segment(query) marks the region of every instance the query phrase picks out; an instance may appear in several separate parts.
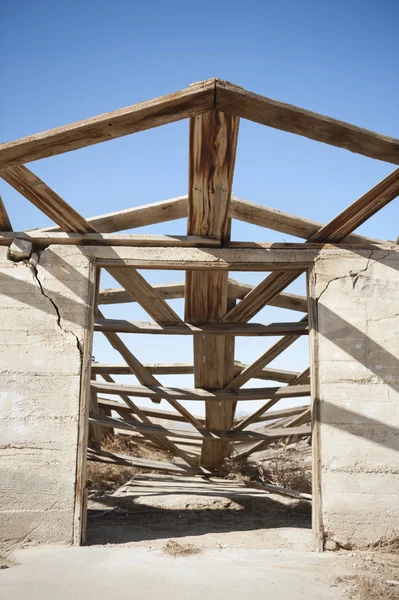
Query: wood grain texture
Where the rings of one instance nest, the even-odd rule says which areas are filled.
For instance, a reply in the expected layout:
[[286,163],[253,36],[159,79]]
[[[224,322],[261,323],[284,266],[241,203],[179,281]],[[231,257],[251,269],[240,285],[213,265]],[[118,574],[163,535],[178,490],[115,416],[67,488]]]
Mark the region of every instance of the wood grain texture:
[[[99,304],[109,304],[133,302],[136,301],[124,288],[111,288],[109,289],[100,290],[99,295]],[[159,284],[153,284],[152,287],[162,298],[167,299],[184,298],[185,286],[183,282],[181,283]]]
[[[87,218],[87,222],[94,227],[99,233],[111,233],[136,228],[187,217],[187,196],[181,196],[171,199],[152,203],[101,215]],[[57,227],[48,227],[38,230],[41,232],[56,232],[61,230]]]
[[206,81],[199,82],[183,90],[124,108],[61,127],[53,129],[0,145],[0,168],[25,163],[85,147],[129,134],[164,125],[205,112],[214,106],[215,80],[211,79]]
[[88,450],[88,460],[91,461],[114,465],[129,466],[137,467],[140,469],[148,469],[152,471],[156,471],[168,473],[177,473],[177,474],[190,476],[195,475],[202,475],[210,473],[199,467],[187,467],[183,465],[182,466],[177,464],[151,460],[124,455],[103,451],[96,451],[90,448]]
[[[188,235],[220,235],[222,245],[226,245],[230,237],[231,222],[229,217],[230,203],[239,125],[239,119],[213,110],[190,120],[189,151],[189,184],[187,230]],[[228,273],[203,273],[186,271],[185,320],[196,325],[215,322],[224,314],[232,302],[228,295]],[[234,336],[194,336],[194,377],[196,386],[212,389],[221,388],[234,376]],[[233,424],[235,402],[214,404],[206,403],[206,425],[209,430],[229,430]],[[229,452],[231,446],[226,442],[216,442],[204,441],[201,456],[201,465],[208,468],[218,467]]]
[[[153,417],[157,419],[163,419],[169,421],[183,422],[187,423],[186,418],[175,412],[147,407],[138,407],[142,413],[148,417]],[[113,410],[124,415],[134,414],[134,410],[128,406],[117,401],[106,398],[98,398],[98,405],[110,408]],[[203,417],[195,416],[196,419],[204,425],[205,421]]]
[[283,323],[257,324],[259,323],[208,323],[204,325],[192,325],[188,323],[179,322],[171,323],[159,323],[111,319],[96,318],[95,323],[95,331],[106,332],[131,333],[144,334],[167,335],[193,335],[207,338],[214,336],[271,336],[291,334],[304,335],[308,335],[308,328],[306,320],[296,323],[287,322]]
[[216,81],[216,109],[227,113],[278,129],[303,136],[307,138],[345,149],[355,153],[399,165],[399,140],[394,138],[379,134],[369,130],[288,104],[277,101],[245,90],[227,82]]
[[8,231],[11,232],[12,230],[12,226],[8,214],[1,196],[0,197],[0,231],[4,232]]

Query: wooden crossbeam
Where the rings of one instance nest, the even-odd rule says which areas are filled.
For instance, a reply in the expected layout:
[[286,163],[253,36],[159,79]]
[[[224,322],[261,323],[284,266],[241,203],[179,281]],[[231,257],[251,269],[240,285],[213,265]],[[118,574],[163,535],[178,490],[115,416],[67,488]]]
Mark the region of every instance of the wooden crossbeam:
[[[87,222],[91,224],[99,233],[111,233],[150,225],[187,217],[187,196],[181,196],[175,198],[130,208],[102,215],[87,218]],[[38,230],[41,232],[56,232],[61,230],[57,227],[48,227]]]
[[271,127],[306,137],[313,140],[349,150],[355,153],[399,165],[399,140],[370,131],[345,122],[284,103],[247,91],[228,82],[218,81],[216,85],[216,98],[215,103],[216,109],[243,118]]
[[[144,366],[151,374],[168,375],[193,374],[195,366],[191,363],[160,363],[158,364],[145,364]],[[300,374],[297,372],[271,368],[264,368],[251,377],[253,378],[290,383]],[[124,364],[106,364],[92,363],[92,373],[94,374],[127,375],[131,374],[130,368]],[[248,366],[235,360],[234,367],[234,371],[237,375]]]
[[[270,305],[301,312],[307,312],[307,297],[299,295],[282,293],[274,298],[270,303]],[[123,288],[102,289],[99,294],[99,304],[109,304],[133,302],[134,300],[131,295]],[[185,298],[185,287],[184,283],[170,283],[168,284],[156,284],[152,286],[164,299]],[[241,299],[253,289],[254,285],[239,282],[229,279],[228,286],[228,294],[231,299]],[[206,241],[209,238],[199,238]],[[0,237],[0,245],[1,243],[1,235]]]
[[[236,424],[233,429],[236,431],[243,430],[251,424],[255,422],[266,412],[271,408],[278,402],[280,398],[274,397],[268,402],[252,414],[247,416]],[[285,388],[284,387],[286,393],[289,394],[290,388],[302,388],[304,387],[308,389],[310,395],[310,385],[308,384],[309,380],[310,371],[309,367],[300,374]]]
[[[399,169],[397,169],[388,176],[341,213],[328,224],[324,226],[307,240],[310,244],[323,242],[336,243],[341,241],[373,215],[399,195]],[[300,274],[290,273],[278,273],[274,272],[267,277],[246,296],[237,306],[233,308],[218,321],[228,323],[226,322],[248,321],[273,298],[297,278]]]
[[46,247],[50,245],[70,245],[126,247],[189,248],[198,248],[200,247],[211,248],[220,246],[220,239],[216,237],[184,236],[153,235],[135,234],[111,234],[89,233],[74,233],[44,232],[40,230],[26,232],[16,232],[12,235],[2,231],[0,238],[0,246],[9,246],[15,237],[29,241],[39,247]]
[[[230,212],[231,217],[238,219],[245,222],[270,229],[297,237],[307,239],[321,229],[324,225],[321,223],[293,215],[245,200],[234,198],[232,200]],[[343,241],[348,244],[357,244],[380,243],[382,241],[354,234],[353,234],[347,236]]]
[[199,467],[187,467],[183,465],[181,466],[177,464],[151,460],[113,453],[104,451],[97,451],[89,447],[87,455],[87,460],[107,464],[136,467],[142,469],[148,469],[152,471],[157,471],[169,473],[176,473],[184,476],[201,475],[210,474],[206,470]]
[[310,426],[304,426],[293,428],[270,429],[261,434],[254,431],[238,432],[224,431],[216,432],[212,432],[206,429],[199,431],[192,431],[180,429],[175,429],[165,428],[160,425],[150,425],[142,423],[109,417],[101,417],[91,414],[89,417],[89,422],[97,424],[101,426],[110,427],[117,429],[135,431],[160,435],[167,437],[172,436],[176,438],[182,437],[183,438],[201,440],[211,439],[217,441],[221,440],[238,441],[250,441],[255,440],[262,441],[269,441],[295,435],[305,436],[310,435],[311,431]]
[[[170,421],[182,422],[187,423],[187,419],[181,415],[175,412],[145,407],[138,407],[142,413],[148,417],[153,417],[159,419],[164,419]],[[127,406],[117,401],[106,398],[98,398],[98,405],[114,410],[124,415],[129,414],[133,414],[133,410]],[[193,415],[196,419],[204,425],[205,421],[203,417]]]
[[88,119],[0,145],[0,168],[25,163],[85,147],[129,134],[160,126],[199,114],[211,109],[214,105],[215,79],[199,82],[183,90]]
[[227,324],[213,323],[198,326],[182,322],[158,324],[158,323],[111,319],[96,318],[95,323],[95,331],[106,332],[131,333],[165,335],[224,336],[272,336],[289,334],[308,335],[308,328],[307,321],[279,323],[262,324],[254,323],[231,323]]
[[[280,420],[302,414],[309,408],[306,406],[299,406],[275,411],[270,411],[258,417],[254,422],[258,423],[259,422],[265,422],[269,421]],[[239,420],[236,421],[239,422]]]
[[291,385],[280,387],[254,388],[246,388],[235,391],[226,388],[214,390],[209,390],[201,388],[187,389],[189,388],[165,387],[158,385],[142,385],[140,386],[98,382],[100,381],[91,381],[91,388],[98,392],[116,395],[125,394],[131,396],[150,398],[159,397],[184,401],[205,401],[218,403],[227,401],[239,401],[260,400],[270,398],[287,398],[308,396],[310,393],[310,385],[306,384],[298,385]]

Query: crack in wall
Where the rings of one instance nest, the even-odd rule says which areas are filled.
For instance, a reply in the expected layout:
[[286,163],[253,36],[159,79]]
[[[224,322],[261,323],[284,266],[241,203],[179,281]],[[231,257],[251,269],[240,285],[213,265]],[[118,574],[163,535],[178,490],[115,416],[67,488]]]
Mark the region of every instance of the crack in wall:
[[53,299],[44,291],[43,285],[39,278],[38,269],[39,261],[40,263],[41,252],[34,252],[28,260],[24,261],[24,262],[31,272],[34,281],[37,285],[39,289],[41,294],[49,301],[53,308],[56,316],[56,321],[57,325],[64,333],[71,334],[75,339],[78,350],[80,354],[81,363],[83,363],[83,351],[80,340],[76,334],[71,330],[63,327],[62,323],[62,319],[60,311],[57,305]]

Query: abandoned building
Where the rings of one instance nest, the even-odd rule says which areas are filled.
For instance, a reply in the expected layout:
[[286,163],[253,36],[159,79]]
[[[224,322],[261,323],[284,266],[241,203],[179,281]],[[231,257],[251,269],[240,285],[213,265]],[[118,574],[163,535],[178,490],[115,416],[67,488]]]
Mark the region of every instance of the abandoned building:
[[[399,247],[393,242],[355,235],[356,229],[399,195],[399,169],[393,172],[327,224],[321,224],[231,196],[240,118],[393,164],[399,165],[399,141],[373,132],[252,93],[222,80],[209,79],[178,92],[0,146],[0,176],[53,221],[57,226],[21,232],[13,230],[4,205],[0,204],[0,286],[2,358],[0,440],[1,487],[0,540],[84,544],[86,523],[86,461],[104,461],[117,465],[138,464],[142,469],[202,477],[215,473],[228,456],[247,458],[277,439],[311,439],[313,459],[312,524],[315,549],[322,551],[330,538],[343,547],[364,547],[394,536],[398,529],[399,359]],[[24,164],[184,119],[189,119],[189,188],[186,196],[85,219]],[[176,364],[167,357],[164,364],[142,364],[120,334],[157,336],[181,335],[193,338],[193,364]],[[101,449],[101,431],[105,428],[121,430],[166,450],[174,457],[169,463],[130,459]],[[310,368],[294,373],[271,368],[269,364],[301,336],[309,336]],[[235,336],[280,336],[252,365],[235,361]],[[104,318],[100,305],[135,302],[152,318],[151,322]],[[130,229],[187,217],[187,236],[116,233]],[[120,365],[93,363],[93,332],[100,332],[121,356]],[[231,240],[231,222],[235,219],[265,227],[265,243]],[[260,323],[252,320],[268,304],[300,312],[297,322]],[[184,282],[153,285],[141,274],[149,270],[182,271]],[[156,375],[186,373],[194,375],[195,386],[191,389],[162,386]],[[228,274],[241,271],[262,273],[261,283],[253,286],[232,279]],[[267,228],[303,239],[304,243],[268,243]],[[307,298],[283,291],[304,272],[307,277]],[[281,399],[311,397],[310,405],[281,410],[275,407]],[[250,415],[240,418],[235,407],[253,399],[263,403]],[[121,287],[108,291],[100,287],[100,270],[108,272]],[[171,298],[185,298],[185,313],[182,319],[166,301]],[[135,384],[118,384],[112,377],[118,374],[135,375]],[[190,401],[203,402],[205,414],[197,416],[189,409]],[[275,381],[274,387],[247,387],[252,379]],[[267,424],[262,434],[250,427],[259,421]],[[140,406],[140,397],[154,401],[151,408]],[[169,426],[170,420],[188,424],[184,429]],[[164,411],[157,404],[166,399],[172,410]]]

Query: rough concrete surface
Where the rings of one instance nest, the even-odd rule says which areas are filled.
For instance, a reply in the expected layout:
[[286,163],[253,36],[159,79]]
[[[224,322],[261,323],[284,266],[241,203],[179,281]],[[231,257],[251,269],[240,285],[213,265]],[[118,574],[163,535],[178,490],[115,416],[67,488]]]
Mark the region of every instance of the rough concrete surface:
[[315,265],[317,309],[316,351],[318,356],[318,391],[320,400],[321,448],[322,519],[326,537],[345,545],[361,548],[382,541],[397,538],[399,530],[399,458],[399,252],[374,250],[343,253],[340,260],[323,253]]
[[14,554],[18,566],[0,572],[0,598],[6,600],[73,600],[77,599],[94,600],[105,598],[158,600],[162,598],[180,600],[199,600],[205,598],[223,600],[233,600],[242,598],[277,600],[340,600],[347,597],[336,580],[349,572],[350,565],[347,555],[307,553],[303,552],[264,550],[234,550],[214,549],[190,556],[168,556],[160,549],[150,551],[146,548],[70,547],[52,547],[48,546],[21,550]]
[[0,342],[2,350],[0,386],[0,466],[1,488],[0,517],[0,540],[22,543],[28,540],[71,543],[75,495],[76,459],[79,413],[82,348],[87,308],[88,288],[87,278],[89,261],[79,250],[67,253],[60,247],[54,251],[49,248],[39,255],[33,254],[29,260],[14,262],[7,259],[7,248],[0,248],[0,308],[2,316],[0,324]]

